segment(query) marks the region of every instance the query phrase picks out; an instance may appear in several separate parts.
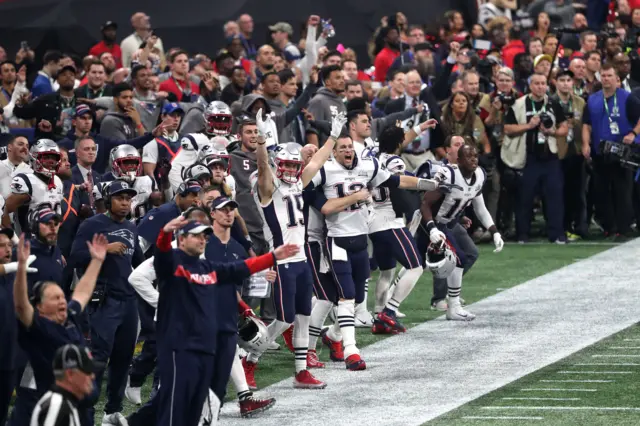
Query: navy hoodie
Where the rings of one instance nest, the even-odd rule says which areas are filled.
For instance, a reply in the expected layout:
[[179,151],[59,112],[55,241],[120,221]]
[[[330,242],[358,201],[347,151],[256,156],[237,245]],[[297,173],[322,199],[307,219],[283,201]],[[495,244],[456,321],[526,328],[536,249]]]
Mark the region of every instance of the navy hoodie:
[[[275,258],[272,253],[240,261],[228,263],[217,263],[195,256],[191,256],[181,250],[171,248],[172,233],[165,233],[162,229],[156,241],[154,253],[154,267],[157,274],[159,295],[156,332],[159,347],[163,350],[189,350],[211,355],[215,354],[219,321],[217,295],[221,287],[226,286],[235,290],[235,283],[247,278],[253,273],[269,268],[274,264]],[[237,302],[233,306],[237,311]]]
[[149,249],[153,247],[161,229],[170,221],[178,217],[182,213],[175,200],[164,204],[151,210],[143,217],[138,226],[138,233],[140,238],[144,239],[144,243],[141,243],[144,254],[153,253],[153,251],[149,252]]
[[128,278],[132,271],[132,266],[135,267],[144,261],[143,255],[138,242],[138,234],[136,226],[129,221],[117,222],[106,214],[98,214],[82,222],[72,246],[70,260],[75,268],[85,270],[91,259],[87,245],[92,239],[94,234],[102,234],[106,236],[109,243],[120,242],[126,246],[125,255],[108,254],[100,271],[97,285],[104,285],[108,296],[120,300],[135,297],[137,293],[128,282]]

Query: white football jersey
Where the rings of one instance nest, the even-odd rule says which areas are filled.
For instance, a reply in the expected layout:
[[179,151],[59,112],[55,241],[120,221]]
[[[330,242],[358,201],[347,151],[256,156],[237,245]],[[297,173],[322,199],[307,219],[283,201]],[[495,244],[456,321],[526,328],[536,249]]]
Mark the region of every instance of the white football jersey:
[[[372,189],[372,197],[374,209],[372,217],[369,226],[369,233],[377,232],[392,229],[399,229],[405,227],[405,222],[403,217],[397,217],[392,205],[389,187],[377,187]],[[381,169],[386,170],[392,174],[403,174],[406,168],[405,164],[399,156],[385,153],[381,153],[378,159]]]
[[283,264],[307,260],[303,248],[305,233],[305,227],[303,209],[302,183],[300,179],[296,184],[289,184],[273,177],[274,185],[274,192],[270,203],[265,205],[259,201],[257,172],[253,172],[251,179],[254,199],[263,220],[263,230],[265,238],[272,250],[283,244],[297,244],[300,248],[299,254],[284,260],[279,260],[277,264]]
[[[328,200],[347,196],[364,188],[375,188],[387,180],[391,175],[388,171],[380,168],[377,159],[372,157],[361,158],[355,155],[353,168],[348,169],[341,165],[334,158],[329,159],[312,180],[314,186],[323,188],[325,196]],[[355,236],[368,234],[368,224],[370,213],[368,206],[361,204],[355,204],[342,211],[325,216],[328,230],[328,236],[335,237]]]
[[464,178],[457,165],[447,164],[440,168],[433,177],[441,184],[445,184],[450,185],[450,193],[445,194],[439,203],[432,206],[432,213],[434,218],[437,223],[445,224],[457,219],[467,206],[471,204],[472,200],[478,196],[482,196],[482,189],[485,181],[486,175],[482,168],[478,167],[470,179],[468,180]]
[[183,181],[182,176],[183,169],[192,165],[196,162],[199,153],[202,148],[209,145],[210,141],[209,137],[202,133],[192,133],[181,138],[181,148],[174,158],[171,163],[172,167],[168,175],[168,179],[174,194]]
[[[132,199],[130,220],[136,223],[139,219],[143,218],[149,208],[148,203],[149,197],[151,193],[157,190],[155,182],[150,176],[138,176],[135,180],[132,186],[137,192],[137,195]],[[101,182],[94,186],[93,195],[95,200],[101,200],[104,196],[104,190],[110,182]]]
[[63,198],[63,184],[61,180],[58,176],[54,176],[53,186],[49,189],[49,181],[45,182],[33,173],[17,173],[12,177],[11,186],[11,192],[14,194],[27,194],[30,198],[28,205],[31,212],[37,205],[44,203],[48,203],[57,214],[61,215],[61,205]]
[[235,200],[236,198],[236,182],[232,175],[228,174],[224,179],[224,183],[230,188],[231,192],[231,199]]
[[304,208],[306,211],[306,224],[307,242],[323,242],[325,238],[325,218],[323,214],[314,207],[310,205],[308,207],[305,202]]
[[5,201],[4,196],[3,198],[0,194],[0,215],[1,217],[4,213]]

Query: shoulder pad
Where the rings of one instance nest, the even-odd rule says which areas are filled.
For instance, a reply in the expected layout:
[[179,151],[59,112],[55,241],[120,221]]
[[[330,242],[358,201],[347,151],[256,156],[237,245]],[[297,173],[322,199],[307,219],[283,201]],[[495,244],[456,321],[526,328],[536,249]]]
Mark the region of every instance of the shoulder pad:
[[12,177],[10,188],[12,193],[17,194],[21,194],[32,195],[32,185],[27,175],[21,173]]

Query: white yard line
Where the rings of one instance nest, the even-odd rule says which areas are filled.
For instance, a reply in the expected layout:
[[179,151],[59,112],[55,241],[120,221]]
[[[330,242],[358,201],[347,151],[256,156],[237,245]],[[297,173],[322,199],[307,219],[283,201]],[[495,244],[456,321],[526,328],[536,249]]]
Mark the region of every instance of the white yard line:
[[636,346],[635,347],[619,346],[612,346],[607,348],[607,349],[620,350],[636,350],[640,349],[640,347]]
[[[640,321],[637,302],[640,298],[640,277],[631,265],[636,264],[640,243],[638,239],[496,294],[469,306],[469,310],[478,316],[471,324],[447,321],[442,317],[416,326],[404,334],[388,338],[360,350],[367,363],[367,370],[359,372],[346,371],[343,363],[329,364],[326,369],[312,371],[317,378],[327,382],[327,388],[320,391],[294,390],[291,377],[256,393],[258,397],[269,395],[277,398],[277,405],[257,419],[261,426],[292,424],[300,426],[370,424],[389,426],[405,426],[420,425],[459,407],[464,404],[570,355]],[[220,424],[246,426],[247,422],[239,416],[237,404],[229,403],[223,407]],[[336,415],[327,416],[327,408]],[[289,370],[293,370],[293,355]]]
[[640,366],[640,363],[577,363],[573,365],[576,366]]
[[597,389],[590,389],[572,388],[566,389],[568,388],[522,388],[524,389],[520,389],[520,391],[527,391],[527,392],[531,391],[560,392],[597,392]]
[[640,341],[640,339],[636,338],[625,338],[627,339],[623,339],[623,341]]
[[540,380],[540,382],[551,383],[611,383],[616,381],[614,380]]
[[605,407],[585,406],[581,407],[567,406],[485,406],[487,407],[480,407],[485,410],[542,410],[555,411],[553,410],[562,411],[633,411],[635,412],[640,411],[640,407]]
[[480,420],[543,420],[543,417],[535,416],[465,416],[461,419]]
[[582,399],[580,398],[564,398],[542,397],[504,397],[500,399],[507,400],[526,400],[547,401],[578,401]]
[[594,358],[640,358],[640,355],[630,354],[596,354],[591,356]]
[[632,374],[635,372],[629,371],[559,371],[556,373],[561,374]]

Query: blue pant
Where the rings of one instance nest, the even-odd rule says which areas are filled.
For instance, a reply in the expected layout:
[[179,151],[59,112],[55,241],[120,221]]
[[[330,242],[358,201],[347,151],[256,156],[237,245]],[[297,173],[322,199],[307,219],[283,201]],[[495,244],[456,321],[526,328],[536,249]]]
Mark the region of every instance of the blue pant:
[[176,351],[158,347],[158,363],[161,385],[158,391],[157,400],[157,419],[156,426],[197,426],[208,394],[208,390],[212,380],[214,369],[215,355],[206,353],[186,350]]
[[314,293],[318,299],[330,301],[337,304],[338,299],[336,291],[336,286],[331,273],[320,273],[321,253],[321,243],[317,242],[308,242],[305,246],[305,252],[311,267],[313,282],[313,289]]
[[274,283],[272,295],[275,307],[276,315],[277,320],[288,323],[293,323],[296,314],[309,316],[311,313],[311,302],[313,290],[313,282],[310,267],[308,261],[299,261],[285,264],[280,264],[276,266],[277,277]]
[[[4,425],[6,421],[8,412],[13,390],[15,386],[15,370],[0,370],[0,425]],[[10,342],[5,342],[2,344],[7,344]]]
[[31,415],[33,412],[38,401],[44,394],[48,390],[36,390],[18,386],[17,391],[17,396],[8,424],[11,426],[29,426],[30,424]]
[[[339,298],[349,300],[355,299],[356,304],[362,303],[365,297],[364,292],[365,284],[370,275],[370,270],[369,257],[367,251],[367,239],[365,235],[351,237],[328,237],[326,248],[330,260]],[[347,252],[347,260],[334,260],[333,243]]]
[[522,241],[528,241],[531,219],[534,198],[541,186],[546,216],[548,240],[553,241],[566,239],[563,228],[564,214],[563,174],[560,161],[556,158],[546,161],[539,161],[529,155],[520,181],[519,196],[519,205],[516,211],[516,230],[518,239]]
[[[122,411],[122,404],[130,365],[132,361],[137,338],[138,318],[137,298],[118,300],[107,296],[101,305],[89,305],[87,309],[90,315],[91,331],[91,350],[94,358],[97,362],[104,363],[108,362],[107,402],[105,406],[105,413],[109,414]],[[96,384],[100,390],[104,373],[104,368],[96,372]]]
[[[139,298],[138,303],[138,310],[141,326],[141,330],[140,334],[145,336],[142,350],[138,356],[133,360],[129,374],[130,386],[135,387],[142,387],[147,376],[153,372],[157,363],[157,355],[155,331],[155,324],[154,317],[155,309]],[[157,373],[154,377],[154,387],[157,387]]]
[[236,350],[238,332],[218,332],[217,337],[216,350],[213,375],[210,388],[214,392],[221,402],[225,400],[224,399]]
[[417,268],[421,265],[421,261],[416,243],[414,239],[405,227],[397,229],[392,229],[376,232],[369,235],[373,245],[373,251],[374,257],[382,271],[393,269],[396,267],[396,260],[402,264],[407,269]]

